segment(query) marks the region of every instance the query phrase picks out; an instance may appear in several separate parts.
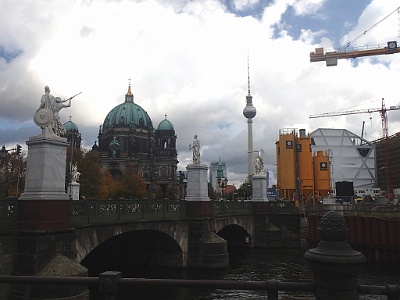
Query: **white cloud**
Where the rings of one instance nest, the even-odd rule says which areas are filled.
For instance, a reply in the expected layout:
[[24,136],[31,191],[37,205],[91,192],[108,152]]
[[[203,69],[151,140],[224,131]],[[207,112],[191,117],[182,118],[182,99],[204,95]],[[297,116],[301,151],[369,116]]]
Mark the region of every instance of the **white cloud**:
[[252,8],[259,3],[259,0],[232,0],[233,4],[236,10],[241,11],[245,9]]
[[326,1],[327,0],[298,0],[293,6],[297,15],[303,15],[314,14],[318,12],[318,11],[323,5]]

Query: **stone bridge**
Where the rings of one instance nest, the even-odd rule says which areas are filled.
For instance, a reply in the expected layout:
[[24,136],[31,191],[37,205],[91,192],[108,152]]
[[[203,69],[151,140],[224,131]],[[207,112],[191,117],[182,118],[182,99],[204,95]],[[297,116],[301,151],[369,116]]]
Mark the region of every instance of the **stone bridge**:
[[0,262],[3,266],[3,274],[38,275],[57,254],[61,254],[73,262],[83,265],[93,274],[106,270],[113,270],[115,265],[123,266],[128,261],[132,264],[170,266],[183,268],[190,267],[221,268],[229,265],[229,247],[300,248],[300,216],[291,204],[280,204],[264,201],[263,207],[250,201],[236,202],[208,201],[205,208],[190,208],[191,203],[186,201],[169,201],[165,200],[153,201],[126,200],[114,201],[69,201],[69,206],[63,207],[68,213],[64,216],[57,213],[61,201],[54,201],[58,209],[51,210],[53,203],[49,201],[45,203],[49,208],[44,210],[43,201],[38,207],[33,200],[25,201],[0,201],[0,220],[2,224],[0,238],[1,252]]
[[[44,275],[50,264],[63,256],[61,267],[55,270],[63,276],[79,276],[96,275],[106,270],[118,270],[124,273],[124,268],[129,269],[135,265],[156,266],[219,268],[227,266],[236,247],[291,248],[299,248],[301,244],[300,225],[304,215],[299,213],[291,203],[274,201],[260,203],[248,201],[238,202],[221,202],[207,201],[193,208],[189,201],[145,201],[131,200],[109,201],[69,201],[65,207],[62,202],[48,200],[40,202],[4,199],[0,203],[0,275]],[[367,256],[380,256],[389,260],[390,256],[394,262],[398,262],[398,252],[395,246],[398,241],[396,231],[398,221],[357,216],[345,216],[349,227],[349,240],[358,247],[372,239],[380,248],[378,252],[369,242]],[[0,299],[35,299],[30,297],[35,294],[28,285],[2,285],[0,289]],[[321,221],[321,214],[309,216],[308,221],[310,233],[309,242],[318,242],[317,230]],[[85,269],[87,273],[68,273],[71,269],[76,270],[76,265]],[[8,298],[9,294],[18,298]]]

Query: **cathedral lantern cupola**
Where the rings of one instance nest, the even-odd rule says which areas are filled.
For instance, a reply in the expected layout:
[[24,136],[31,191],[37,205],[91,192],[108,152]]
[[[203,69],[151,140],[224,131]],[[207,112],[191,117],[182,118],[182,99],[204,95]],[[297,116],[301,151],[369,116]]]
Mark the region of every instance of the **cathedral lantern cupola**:
[[126,95],[125,96],[125,102],[133,103],[134,101],[134,96],[131,91],[131,85],[129,81],[128,91]]

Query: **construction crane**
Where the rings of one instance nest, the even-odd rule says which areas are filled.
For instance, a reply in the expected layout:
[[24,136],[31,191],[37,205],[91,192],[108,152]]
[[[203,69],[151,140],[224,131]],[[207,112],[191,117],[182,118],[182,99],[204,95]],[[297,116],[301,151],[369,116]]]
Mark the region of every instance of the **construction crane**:
[[389,166],[391,161],[390,158],[391,157],[390,152],[388,133],[388,122],[387,111],[395,110],[399,110],[400,106],[391,106],[387,109],[385,105],[384,99],[382,97],[381,108],[373,108],[356,110],[346,111],[340,111],[328,113],[323,113],[314,115],[310,115],[309,118],[331,117],[338,116],[357,114],[364,113],[368,113],[379,112],[381,117],[382,125],[383,137],[384,141],[386,173],[387,185],[387,190],[388,198],[392,200],[391,197],[392,197],[391,172],[389,172]]
[[399,110],[400,106],[391,106],[388,108],[386,108],[384,100],[384,98],[382,98],[382,104],[381,108],[372,108],[356,110],[346,111],[341,111],[311,115],[308,117],[311,118],[329,117],[338,116],[349,115],[353,114],[368,113],[379,112],[381,117],[382,123],[383,136],[385,139],[388,135],[388,124],[387,111],[395,110]]
[[368,46],[353,48],[349,49],[349,46],[358,39],[363,36],[372,29],[391,15],[397,11],[399,15],[399,23],[400,21],[400,6],[393,11],[388,15],[381,20],[376,23],[365,30],[355,38],[346,44],[343,48],[331,51],[327,51],[322,47],[315,48],[316,51],[310,52],[310,62],[316,62],[325,61],[327,66],[337,66],[337,59],[345,59],[361,57],[369,56],[384,55],[392,54],[400,52],[400,48],[397,44],[397,41],[389,41],[385,46],[381,45],[373,46]]

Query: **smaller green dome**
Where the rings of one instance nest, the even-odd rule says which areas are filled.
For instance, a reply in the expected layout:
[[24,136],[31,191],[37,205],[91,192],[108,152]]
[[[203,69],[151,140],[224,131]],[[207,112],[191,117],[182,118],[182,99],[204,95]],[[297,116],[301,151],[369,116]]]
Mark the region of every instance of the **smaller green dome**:
[[65,128],[66,132],[79,132],[78,128],[76,124],[70,120],[70,121],[67,122],[63,124],[64,128]]
[[157,130],[174,130],[174,127],[172,123],[165,117],[165,119],[160,122],[157,128]]

